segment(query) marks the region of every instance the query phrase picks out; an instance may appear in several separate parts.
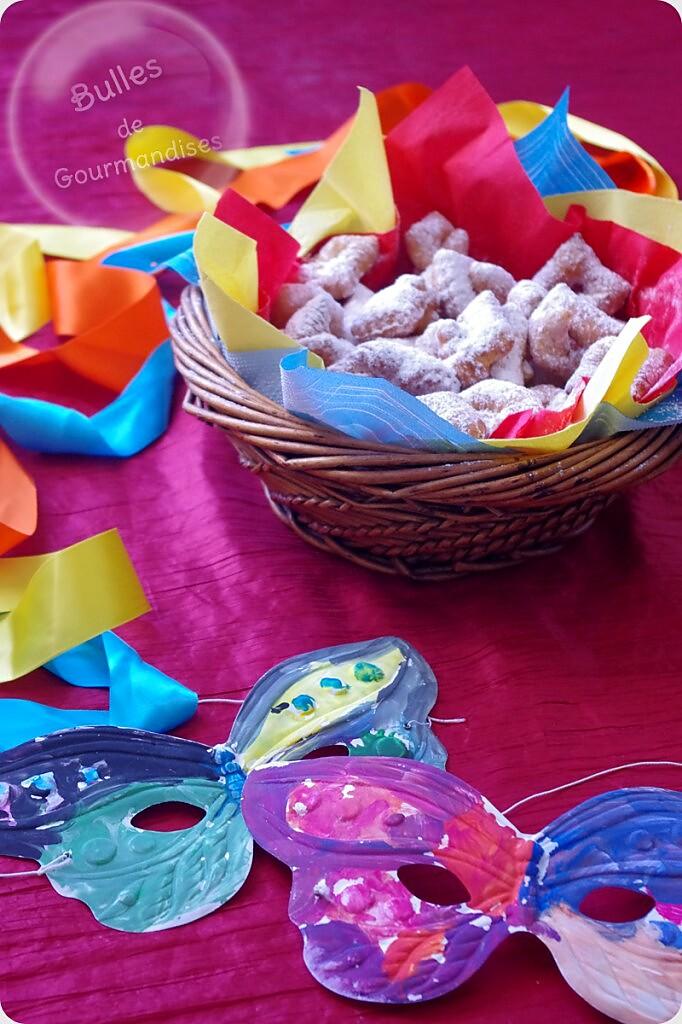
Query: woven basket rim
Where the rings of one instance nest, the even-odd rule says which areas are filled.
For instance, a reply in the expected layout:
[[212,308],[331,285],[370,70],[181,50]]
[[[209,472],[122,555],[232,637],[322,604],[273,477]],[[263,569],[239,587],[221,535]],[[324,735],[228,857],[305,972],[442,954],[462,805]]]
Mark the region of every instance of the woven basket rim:
[[[191,390],[184,405],[190,413],[196,400],[214,406],[216,398],[225,408],[220,424],[247,434],[244,427],[252,423],[254,444],[260,437],[276,440],[279,432],[285,448],[310,448],[312,452],[326,447],[331,458],[355,452],[362,455],[362,465],[400,461],[412,467],[465,463],[469,470],[476,466],[492,465],[498,469],[507,468],[514,473],[561,462],[568,470],[574,460],[584,467],[592,457],[601,461],[610,450],[618,450],[628,438],[645,438],[657,431],[676,431],[681,425],[619,432],[607,438],[574,444],[558,452],[504,451],[478,452],[429,452],[402,446],[353,438],[329,427],[304,420],[249,385],[228,362],[221,352],[206,313],[204,297],[200,286],[188,286],[183,293],[183,300],[174,319],[172,331],[176,364]],[[193,329],[198,323],[203,329],[199,334]],[[188,314],[195,322],[188,324]]]
[[553,551],[588,528],[598,513],[622,490],[665,471],[682,453],[682,425],[623,432],[607,439],[575,445],[559,453],[432,453],[362,441],[296,417],[249,386],[227,362],[214,340],[199,287],[186,288],[171,328],[175,362],[187,385],[184,408],[203,422],[221,428],[237,451],[241,464],[257,474],[275,514],[310,545],[368,568],[421,581],[440,580],[464,573],[502,568]]

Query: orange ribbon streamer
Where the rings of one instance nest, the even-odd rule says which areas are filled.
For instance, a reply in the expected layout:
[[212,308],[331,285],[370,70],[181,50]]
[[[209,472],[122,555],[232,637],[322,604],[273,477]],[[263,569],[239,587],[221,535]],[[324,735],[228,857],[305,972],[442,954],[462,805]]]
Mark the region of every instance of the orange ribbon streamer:
[[116,392],[121,391],[138,371],[148,356],[169,335],[157,284],[150,275],[137,271],[105,266],[93,261],[82,263],[56,259],[47,264],[48,280],[53,313],[54,330],[57,335],[72,335],[68,341],[47,350],[39,351],[27,345],[10,345],[7,339],[0,338],[0,367],[19,362],[32,366],[42,366],[58,362],[90,381]]
[[0,554],[4,553],[34,533],[37,525],[37,498],[36,489],[32,479],[25,471],[8,448],[0,441]]
[[[46,263],[55,335],[70,336],[68,341],[43,351],[26,344],[15,343],[0,329],[0,369],[22,362],[28,367],[60,363],[86,379],[117,392],[121,391],[138,371],[148,356],[169,335],[157,284],[152,277],[139,271],[103,266],[99,262],[107,253],[121,247],[115,246],[88,261],[54,260]],[[37,496],[34,482],[7,447],[0,440],[0,555],[33,534],[37,525]],[[161,219],[130,238],[129,244],[193,228],[199,217],[170,215]]]

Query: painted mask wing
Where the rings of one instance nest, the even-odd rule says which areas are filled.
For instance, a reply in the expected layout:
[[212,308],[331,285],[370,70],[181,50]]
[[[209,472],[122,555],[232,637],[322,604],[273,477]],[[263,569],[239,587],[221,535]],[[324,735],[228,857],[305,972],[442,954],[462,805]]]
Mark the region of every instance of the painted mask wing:
[[[444,994],[465,981],[507,935],[510,924],[523,929],[527,913],[523,905],[528,865],[535,851],[533,840],[522,835],[471,787],[435,767],[410,760],[379,758],[326,758],[294,764],[282,763],[258,768],[247,777],[243,798],[244,817],[257,843],[290,867],[293,874],[289,913],[303,934],[305,963],[317,980],[336,993],[357,999],[391,1003],[417,1002]],[[401,880],[400,869],[412,865],[439,867],[457,876],[468,892],[467,901],[448,907],[417,898]]]
[[408,757],[444,766],[447,754],[428,724],[428,714],[437,698],[437,684],[431,668],[411,645],[395,637],[386,637],[369,642],[322,649],[283,662],[268,672],[256,684],[237,715],[228,743],[245,771],[274,760],[297,760],[323,746],[345,744],[351,754]]
[[[682,1004],[682,794],[654,788],[621,789],[588,800],[555,821],[538,837],[550,857],[539,872],[534,895],[543,929],[542,936],[571,987],[597,1009],[623,1024],[660,1024],[673,1018]],[[632,893],[650,898],[624,915],[630,920],[599,920],[585,912],[587,898],[615,889],[615,895],[632,902]]]
[[[45,866],[61,858],[65,862],[46,872],[53,887],[64,896],[83,900],[101,923],[118,930],[138,932],[169,928],[202,917],[226,902],[243,885],[252,861],[252,841],[239,810],[243,775],[224,751],[219,759],[200,743],[115,726],[73,729],[39,738],[0,755],[0,854],[35,859]],[[177,801],[194,805],[205,813],[203,819],[192,828],[176,832],[151,832],[135,827],[134,817],[151,806]]]

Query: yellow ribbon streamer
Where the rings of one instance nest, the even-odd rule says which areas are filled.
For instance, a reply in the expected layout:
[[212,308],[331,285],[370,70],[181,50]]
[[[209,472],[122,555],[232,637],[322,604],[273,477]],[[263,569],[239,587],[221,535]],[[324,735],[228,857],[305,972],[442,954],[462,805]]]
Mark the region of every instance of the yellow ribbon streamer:
[[281,161],[299,153],[319,149],[323,143],[317,140],[283,144],[275,144],[222,151],[222,155],[229,164],[239,170],[247,170],[257,167],[267,166]]
[[616,189],[604,189],[552,195],[544,198],[545,206],[553,216],[563,220],[570,205],[576,204],[584,206],[588,214],[595,219],[612,221],[682,253],[682,201]]
[[[678,189],[670,175],[654,157],[628,137],[585,119],[569,114],[568,119],[569,128],[580,141],[615,152],[627,152],[647,162],[655,175],[657,184],[656,195],[672,199],[678,199]],[[552,107],[525,100],[498,103],[498,109],[512,138],[521,138],[542,122],[553,109]]]
[[203,140],[181,129],[165,125],[150,125],[133,134],[126,142],[125,157],[130,163],[130,170],[137,187],[156,206],[170,213],[190,213],[213,212],[222,191],[185,173],[156,165],[185,157],[222,165],[234,171],[272,164],[287,158],[293,148],[313,148],[317,143],[272,145],[230,150],[216,150],[210,147],[211,140]]
[[123,246],[134,238],[134,234],[128,231],[105,227],[96,227],[69,225],[39,224],[26,224],[21,223],[0,225],[0,230],[6,227],[19,231],[36,241],[44,255],[75,260],[88,260],[109,248]]
[[110,530],[59,551],[44,555],[1,559],[0,567],[0,683],[22,676],[62,653],[107,630],[112,629],[147,612],[149,606],[132,564],[117,530]]
[[318,184],[299,210],[290,227],[290,233],[299,241],[301,254],[307,253],[325,237],[342,233],[382,233],[392,230],[396,224],[394,199],[376,100],[373,93],[361,88],[359,106],[350,130],[328,166]]
[[33,237],[5,224],[0,226],[0,327],[12,341],[19,342],[34,333],[49,322],[51,316],[47,277],[44,258],[39,244]]

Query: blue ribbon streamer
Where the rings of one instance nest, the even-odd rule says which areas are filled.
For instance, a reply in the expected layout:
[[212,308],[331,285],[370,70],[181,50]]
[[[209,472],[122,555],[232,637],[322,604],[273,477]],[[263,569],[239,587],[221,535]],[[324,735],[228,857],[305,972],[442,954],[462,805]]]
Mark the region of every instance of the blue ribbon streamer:
[[599,189],[611,189],[616,187],[613,181],[588,153],[572,133],[568,125],[569,99],[570,91],[567,87],[554,109],[541,124],[515,143],[516,152],[528,176],[540,194],[544,196],[560,193]]
[[171,260],[192,246],[194,231],[190,230],[156,238],[117,250],[104,258],[101,264],[123,268],[140,270],[150,274],[156,273],[161,269]]
[[157,274],[164,270],[173,270],[190,283],[199,284],[199,275],[193,253],[194,231],[186,231],[158,238],[119,250],[102,259],[103,264],[125,268],[141,270],[148,273]]
[[[110,702],[109,711],[61,709],[27,700],[3,699],[0,705],[0,749],[6,749],[52,731],[86,725],[120,725],[164,733],[184,723],[196,712],[197,694],[146,662],[117,635],[109,631],[48,662],[44,667],[73,685],[109,688]],[[155,349],[116,399],[91,417],[68,407],[38,399],[0,395],[0,426],[17,444],[39,452],[124,458],[136,454],[164,433],[169,423],[175,377],[171,345],[167,340]],[[102,262],[152,273],[179,260],[182,266],[194,232],[185,232],[113,253]],[[161,300],[168,320],[176,313],[166,300]]]
[[0,749],[9,749],[34,737],[58,730],[85,725],[118,725],[165,733],[184,723],[195,713],[198,699],[194,692],[141,659],[138,653],[113,632],[106,632],[80,645],[50,661],[43,667],[75,686],[108,688],[110,692],[109,711],[59,709],[28,700],[4,699],[0,702]]
[[175,376],[175,371],[170,342],[166,340],[152,352],[138,372],[114,401],[90,417],[71,408],[38,399],[0,395],[0,427],[17,443],[30,450],[56,454],[73,454],[124,458],[138,453],[165,432],[169,421]]

